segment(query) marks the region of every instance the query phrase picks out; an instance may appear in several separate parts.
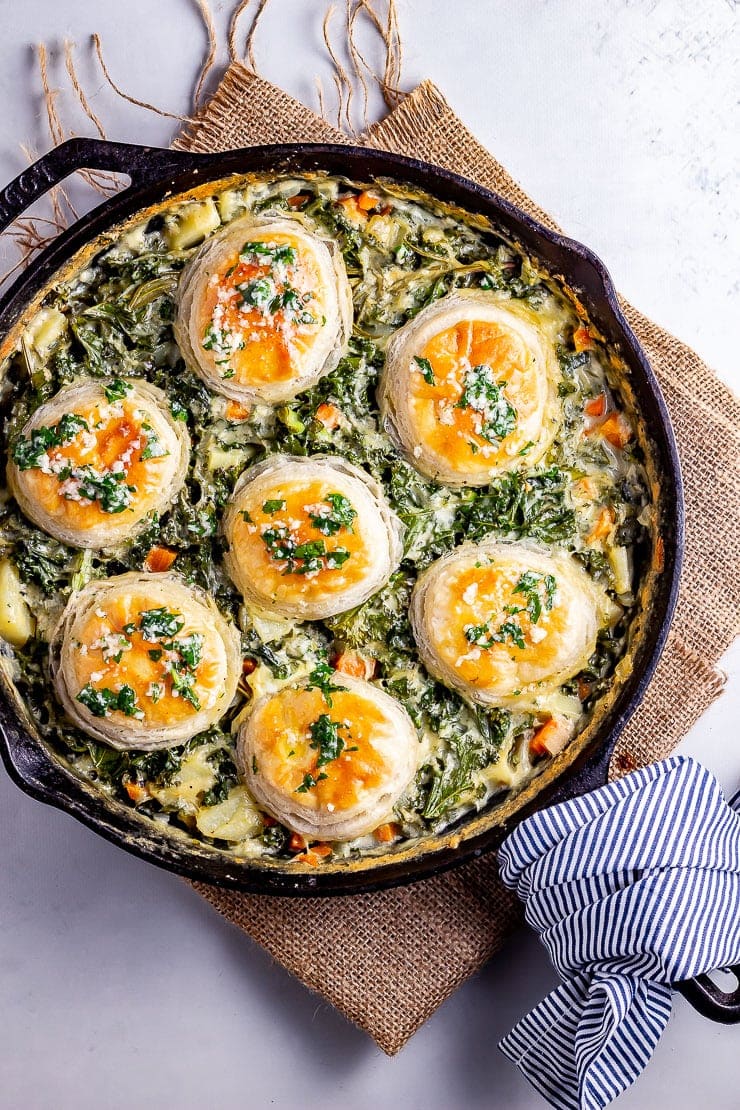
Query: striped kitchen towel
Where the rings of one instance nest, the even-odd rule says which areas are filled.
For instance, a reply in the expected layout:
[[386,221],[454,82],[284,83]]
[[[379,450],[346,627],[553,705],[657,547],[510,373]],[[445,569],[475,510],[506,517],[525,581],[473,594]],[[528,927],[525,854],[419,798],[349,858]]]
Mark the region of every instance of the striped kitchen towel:
[[647,767],[591,793],[535,814],[516,828],[499,850],[502,881],[525,902],[527,922],[537,929],[563,982],[501,1041],[499,1048],[553,1106],[570,1110],[596,1110],[609,1104],[634,1081],[646,1065],[671,1015],[672,984],[740,961],[740,816],[726,804],[717,780],[695,760],[678,755]]

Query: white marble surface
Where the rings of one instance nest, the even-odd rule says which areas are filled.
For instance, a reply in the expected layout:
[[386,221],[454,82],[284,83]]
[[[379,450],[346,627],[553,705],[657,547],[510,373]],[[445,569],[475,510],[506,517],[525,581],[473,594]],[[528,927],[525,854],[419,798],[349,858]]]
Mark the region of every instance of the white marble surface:
[[[181,882],[100,841],[73,820],[26,798],[0,773],[0,974],[3,1035],[0,1044],[0,1110],[110,1110],[213,1106],[367,1108],[393,1103],[398,1109],[500,1106],[518,1110],[544,1105],[494,1047],[496,1039],[555,983],[538,942],[524,933],[438,1012],[396,1059],[388,1060],[360,1033],[304,989],[216,915]],[[624,294],[699,350],[737,390],[738,298],[737,77],[737,10],[730,0],[399,0],[406,49],[405,86],[429,74],[476,133],[568,231],[601,253]],[[81,73],[112,138],[167,143],[173,123],[116,102],[84,55],[87,34],[102,33],[112,74],[136,96],[184,113],[204,44],[194,4],[181,0],[99,0],[94,6],[83,0],[0,0],[0,181],[22,169],[21,141],[43,151],[48,143],[30,47],[41,35],[57,48],[68,35],[82,46]],[[702,1103],[723,1110],[738,1107],[737,1062],[740,1030],[709,1025],[678,998],[673,1019],[649,1069],[621,1103],[625,1107],[691,1110]],[[320,47],[321,2],[272,0],[256,48],[266,74],[313,104],[315,74],[330,78]],[[740,649],[727,656],[728,690],[689,735],[682,748],[702,758],[732,791],[740,785]],[[218,27],[224,28],[230,1],[215,4]],[[74,125],[78,133],[93,133],[78,116]],[[62,68],[55,62],[52,83],[61,84]],[[61,95],[59,108],[68,112],[73,102]]]

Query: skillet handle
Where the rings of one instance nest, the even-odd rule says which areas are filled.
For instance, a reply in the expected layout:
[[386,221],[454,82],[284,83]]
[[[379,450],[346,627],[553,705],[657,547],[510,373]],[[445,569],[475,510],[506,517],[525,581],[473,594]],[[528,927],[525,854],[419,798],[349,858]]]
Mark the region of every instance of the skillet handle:
[[38,199],[78,169],[94,169],[118,172],[128,175],[134,185],[145,185],[166,175],[168,171],[183,171],[193,166],[201,156],[157,148],[85,138],[75,138],[62,143],[37,160],[0,191],[0,233],[4,230]]
[[[727,969],[735,976],[736,982],[735,989],[729,992],[723,991],[711,978],[708,974],[698,976],[692,979],[674,985],[698,1012],[709,1019],[722,1024],[740,1024],[740,964]],[[728,804],[740,815],[740,790],[730,800]]]
[[677,988],[695,1010],[712,1021],[724,1024],[740,1024],[740,966],[735,966],[729,969],[737,980],[737,985],[733,991],[725,992],[716,984],[709,975],[702,975],[690,980],[676,984]]

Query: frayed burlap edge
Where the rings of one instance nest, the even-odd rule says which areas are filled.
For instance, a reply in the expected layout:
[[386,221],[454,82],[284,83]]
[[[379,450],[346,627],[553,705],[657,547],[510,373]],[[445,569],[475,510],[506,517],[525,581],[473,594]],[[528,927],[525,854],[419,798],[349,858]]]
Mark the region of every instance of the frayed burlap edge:
[[[373,1037],[386,1054],[394,1054],[446,998],[494,954],[520,919],[520,908],[498,882],[495,858],[486,856],[450,873],[403,888],[376,894],[317,901],[247,896],[199,884],[195,888],[225,917],[262,945],[274,958]],[[674,628],[646,698],[619,741],[611,772],[619,774],[668,754],[723,688],[724,678],[715,665],[740,625],[739,542],[736,525],[740,500],[736,479],[740,446],[740,405],[693,351],[626,304],[627,317],[650,357],[671,411],[683,460],[688,518],[686,565]],[[269,142],[348,142],[348,137],[294,99],[236,62],[230,66],[213,98],[177,139],[177,148],[204,152]],[[428,80],[407,96],[387,118],[367,131],[367,144],[411,155],[451,168],[496,191],[552,229],[558,227],[473,137]]]

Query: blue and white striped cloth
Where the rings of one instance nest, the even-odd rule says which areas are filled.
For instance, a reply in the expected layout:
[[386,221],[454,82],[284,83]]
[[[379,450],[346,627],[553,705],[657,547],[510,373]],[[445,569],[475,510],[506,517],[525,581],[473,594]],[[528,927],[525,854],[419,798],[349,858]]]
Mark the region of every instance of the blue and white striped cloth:
[[538,812],[515,829],[500,849],[500,870],[504,883],[525,902],[527,922],[537,929],[563,982],[503,1039],[499,1047],[553,1106],[570,1110],[596,1110],[609,1104],[635,1080],[647,1063],[669,1019],[673,983],[740,962],[740,816],[726,804],[716,779],[694,759],[673,756],[577,799]]

